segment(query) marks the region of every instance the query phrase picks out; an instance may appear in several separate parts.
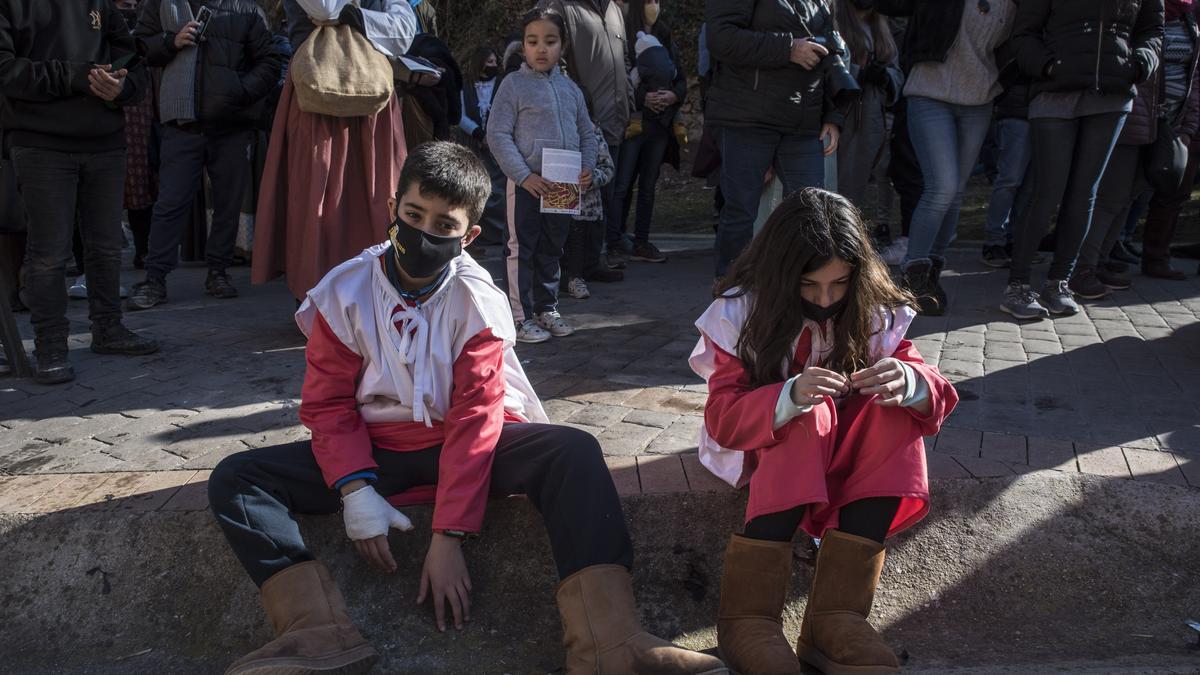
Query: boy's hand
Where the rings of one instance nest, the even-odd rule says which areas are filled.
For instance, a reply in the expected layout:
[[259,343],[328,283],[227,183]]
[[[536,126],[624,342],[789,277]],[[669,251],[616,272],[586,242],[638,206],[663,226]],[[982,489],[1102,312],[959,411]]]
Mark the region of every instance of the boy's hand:
[[541,197],[548,193],[551,189],[551,183],[539,175],[535,173],[530,175],[522,182],[521,187],[536,197]]
[[123,91],[125,80],[128,74],[128,70],[123,68],[112,73],[111,65],[99,65],[89,70],[88,79],[91,93],[101,99],[110,102],[114,101]]
[[593,175],[592,171],[588,169],[584,169],[579,176],[579,182],[581,190],[586,191],[592,186]]
[[876,404],[883,406],[898,406],[903,400],[906,387],[906,373],[899,360],[892,357],[888,357],[881,360],[873,366],[856,372],[851,375],[852,386],[862,395],[877,395]]
[[825,395],[835,398],[850,392],[850,385],[844,376],[836,372],[813,366],[804,369],[801,375],[794,380],[790,394],[792,401],[798,406],[810,406],[819,404]]
[[470,621],[470,604],[469,595],[472,588],[459,539],[435,532],[422,570],[417,604],[422,604],[432,591],[436,622],[439,631],[445,632],[445,615],[444,602],[450,603],[456,629],[462,630],[464,621]]
[[185,24],[176,35],[174,39],[174,45],[177,50],[181,50],[189,46],[195,46],[197,43],[196,32],[200,26],[199,22],[193,20]]
[[356,489],[351,489],[361,481],[355,481],[342,488],[349,492],[343,495],[343,515],[347,536],[353,540],[359,555],[385,573],[393,573],[397,567],[389,548],[387,534],[390,528],[407,531],[412,529],[411,521],[399,511],[393,507],[369,485],[364,484]]

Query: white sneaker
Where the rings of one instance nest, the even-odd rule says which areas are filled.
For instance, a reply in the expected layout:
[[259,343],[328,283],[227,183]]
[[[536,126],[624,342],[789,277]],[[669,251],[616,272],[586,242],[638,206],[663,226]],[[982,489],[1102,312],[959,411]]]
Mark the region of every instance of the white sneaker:
[[590,292],[584,279],[580,277],[574,277],[569,280],[567,287],[567,291],[568,295],[576,299],[586,299],[590,297]]
[[68,288],[67,294],[69,298],[76,299],[87,299],[86,275],[82,275],[77,277],[73,285]]
[[537,315],[537,323],[555,337],[564,337],[574,334],[574,328],[562,317],[558,311],[550,311]]
[[885,263],[889,265],[898,265],[902,263],[907,252],[908,246],[908,237],[901,236],[896,238],[890,246],[882,252],[881,256]]
[[527,319],[518,325],[516,339],[519,342],[533,344],[544,342],[548,340],[552,337],[551,333],[539,326],[538,323],[531,319]]

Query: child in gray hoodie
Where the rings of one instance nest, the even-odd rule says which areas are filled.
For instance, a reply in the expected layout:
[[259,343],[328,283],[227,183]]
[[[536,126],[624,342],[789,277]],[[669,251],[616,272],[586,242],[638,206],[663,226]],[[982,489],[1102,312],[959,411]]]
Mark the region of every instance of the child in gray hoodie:
[[502,81],[489,114],[487,142],[499,166],[508,177],[509,223],[510,232],[506,273],[508,290],[518,330],[517,341],[532,343],[572,334],[574,330],[557,311],[560,270],[559,262],[571,223],[571,215],[541,213],[540,199],[553,185],[541,176],[542,151],[547,148],[581,152],[580,189],[589,189],[597,155],[597,143],[582,91],[561,72],[558,66],[567,37],[564,20],[558,13],[548,9],[534,9],[523,18],[523,47],[525,64]]

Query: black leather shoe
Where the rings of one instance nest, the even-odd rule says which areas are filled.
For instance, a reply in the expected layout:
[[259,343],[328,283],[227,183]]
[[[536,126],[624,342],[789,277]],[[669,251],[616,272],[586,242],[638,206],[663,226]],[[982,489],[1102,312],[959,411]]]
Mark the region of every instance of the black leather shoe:
[[94,353],[101,354],[127,355],[131,356],[151,354],[158,351],[159,346],[156,341],[137,334],[131,331],[118,321],[106,324],[93,326],[91,349]]
[[68,349],[65,335],[59,339],[35,340],[34,358],[35,362],[34,381],[40,384],[47,385],[61,384],[75,380],[75,373],[68,359]]

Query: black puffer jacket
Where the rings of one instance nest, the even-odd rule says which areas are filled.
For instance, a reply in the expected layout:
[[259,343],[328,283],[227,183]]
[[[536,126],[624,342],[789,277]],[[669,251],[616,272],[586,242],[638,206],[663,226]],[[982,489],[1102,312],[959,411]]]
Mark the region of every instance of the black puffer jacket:
[[916,63],[928,61],[945,62],[949,50],[957,38],[965,5],[964,0],[876,0],[874,6],[880,14],[897,17],[910,17],[901,51],[901,63],[906,73]]
[[[706,107],[706,121],[721,126],[767,128],[790,134],[817,135],[823,123],[842,125],[846,111],[861,92],[835,48],[844,54],[846,48],[834,29],[834,21],[824,2],[809,0],[708,0],[706,6],[707,42],[715,67]],[[822,37],[832,52],[814,70],[808,70],[790,61],[793,38]]]
[[[209,127],[250,128],[261,118],[264,102],[277,86],[285,58],[274,46],[271,34],[256,4],[250,0],[189,0],[194,14],[205,4],[213,13],[199,46],[196,79],[196,112],[200,125]],[[175,31],[165,30],[160,19],[160,0],[145,0],[135,34],[150,66],[164,67],[180,52],[174,47]]]
[[1164,0],[1022,0],[1018,8],[1012,40],[1020,68],[1034,80],[1031,91],[1033,95],[1043,91],[1072,91],[1091,90],[1106,94],[1135,94],[1135,85],[1145,82],[1157,67],[1160,59],[1164,17]]

